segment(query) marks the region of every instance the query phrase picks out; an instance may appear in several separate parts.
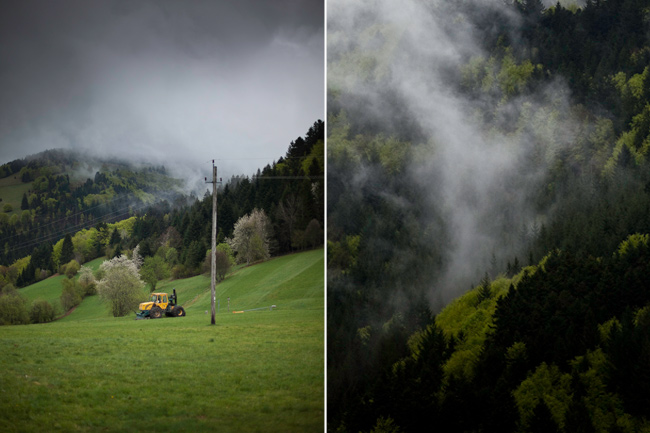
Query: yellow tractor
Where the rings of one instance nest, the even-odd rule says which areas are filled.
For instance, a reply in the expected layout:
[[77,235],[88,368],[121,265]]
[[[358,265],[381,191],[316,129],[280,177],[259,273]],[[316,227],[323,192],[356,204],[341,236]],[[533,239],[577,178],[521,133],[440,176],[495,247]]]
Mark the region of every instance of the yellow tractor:
[[177,305],[177,298],[175,288],[170,296],[166,293],[152,293],[148,302],[144,302],[139,305],[139,310],[136,314],[136,319],[144,319],[148,318],[153,319],[159,318],[163,316],[163,314],[169,317],[180,317],[186,315],[185,310],[179,305]]

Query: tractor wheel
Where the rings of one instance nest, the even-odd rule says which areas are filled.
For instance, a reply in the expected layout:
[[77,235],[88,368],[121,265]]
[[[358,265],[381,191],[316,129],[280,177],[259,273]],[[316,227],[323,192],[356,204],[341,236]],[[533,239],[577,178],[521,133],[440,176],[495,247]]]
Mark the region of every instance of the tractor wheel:
[[161,308],[157,306],[153,306],[150,311],[149,317],[153,319],[156,319],[162,317],[162,310]]
[[181,317],[186,315],[185,311],[182,306],[181,308],[180,306],[174,309],[174,313],[176,317]]

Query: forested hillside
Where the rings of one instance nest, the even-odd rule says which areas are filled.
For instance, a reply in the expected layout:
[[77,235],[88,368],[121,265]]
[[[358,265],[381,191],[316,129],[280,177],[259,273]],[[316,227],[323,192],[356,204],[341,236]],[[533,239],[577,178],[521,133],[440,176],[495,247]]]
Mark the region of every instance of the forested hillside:
[[141,166],[118,160],[103,161],[86,154],[59,149],[47,151],[7,163],[0,167],[0,177],[3,211],[0,215],[0,237],[2,244],[0,263],[7,266],[17,259],[30,254],[35,247],[48,243],[55,243],[67,233],[73,233],[79,230],[92,227],[99,223],[111,223],[125,218],[155,202],[164,199],[172,202],[183,197],[183,182],[168,175],[165,167]]
[[[0,285],[25,286],[60,271],[72,259],[81,264],[104,255],[111,257],[139,246],[143,260],[157,255],[172,272],[174,277],[185,277],[203,272],[206,253],[210,247],[212,216],[212,193],[207,190],[204,197],[187,196],[182,193],[182,182],[167,175],[165,167],[139,167],[131,163],[116,160],[97,165],[97,161],[66,151],[54,150],[5,164],[0,170],[4,177],[1,189],[19,205],[9,205],[0,216],[0,243],[4,246],[0,254]],[[286,154],[251,176],[235,176],[218,186],[218,242],[233,236],[234,223],[257,208],[264,211],[271,225],[269,249],[272,256],[322,244],[324,219],[324,123],[319,120],[310,127],[304,137],[299,137],[290,143]],[[16,190],[22,192],[22,199],[17,198]]]
[[587,1],[583,6],[562,2],[546,8],[541,1],[428,1],[400,5],[377,0],[371,8],[334,1],[328,15],[328,408],[331,431],[417,431],[425,424],[446,431],[649,431],[650,332],[645,324],[648,306],[648,237],[650,230],[650,81],[649,4],[633,0]]

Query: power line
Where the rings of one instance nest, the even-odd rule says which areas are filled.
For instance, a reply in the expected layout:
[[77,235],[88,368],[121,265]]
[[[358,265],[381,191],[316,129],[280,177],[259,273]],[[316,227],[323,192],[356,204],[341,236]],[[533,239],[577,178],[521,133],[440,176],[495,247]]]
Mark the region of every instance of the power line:
[[[68,226],[53,233],[43,235],[38,238],[32,239],[9,250],[9,251],[13,251],[17,249],[24,248],[32,244],[47,241],[60,236],[75,229],[82,229],[87,228],[98,223],[103,219],[107,220],[113,217],[121,216],[126,209],[130,209],[127,206],[126,208],[118,209],[103,215],[95,219],[70,226]],[[0,240],[0,243],[5,242],[10,239],[21,235],[15,235],[10,238]],[[24,233],[28,233],[37,229],[32,229]]]
[[[267,160],[271,159],[275,162],[280,159],[284,160],[295,159],[304,159],[306,156],[295,156],[287,157],[289,156],[277,157],[272,157],[249,157],[227,158],[215,158],[214,161],[224,161],[247,160]],[[203,162],[207,163],[213,160],[209,160]]]
[[[78,231],[89,228],[100,223],[105,222],[111,219],[123,217],[129,215],[131,212],[140,210],[145,208],[149,205],[144,204],[138,207],[133,207],[129,206],[106,214],[96,219],[68,227],[60,231],[45,235],[40,238],[30,240],[22,244],[14,246],[14,247],[6,251],[11,252],[32,247],[37,245],[43,242],[47,242],[52,240],[61,238],[65,234],[71,231]],[[129,210],[129,213],[124,211]]]
[[[146,208],[149,204],[143,204],[139,206],[127,206],[113,211],[91,220],[70,226],[64,228],[53,233],[43,235],[40,237],[26,241],[7,250],[7,252],[12,252],[32,247],[41,243],[51,241],[59,238],[72,231],[79,231],[109,220],[114,219],[128,215],[133,212]],[[34,227],[24,232],[0,239],[0,245],[20,236],[25,236],[34,231],[48,227],[58,223],[60,224],[78,216],[103,206],[108,206],[117,201],[124,200],[135,196],[135,193],[131,192],[130,193],[113,197],[109,202],[102,203],[87,209],[78,211],[73,214],[53,220],[48,223]],[[249,180],[320,180],[325,178],[325,176],[258,176],[254,175]],[[231,158],[217,159],[213,160],[213,165],[216,160],[259,159],[268,159],[260,157],[251,157],[249,158]],[[283,160],[292,159],[300,159],[303,157],[284,157]],[[243,179],[238,176],[232,176],[237,180],[249,179],[247,175]]]
[[[48,235],[42,239],[34,240],[29,241],[23,244],[19,245],[6,251],[10,252],[17,251],[23,249],[27,250],[40,244],[46,242],[52,241],[56,239],[60,239],[64,233],[68,233],[68,230]],[[96,221],[92,221],[89,225],[83,226],[70,227],[69,229],[71,230],[78,229],[75,231],[78,231],[89,228],[94,224],[96,224]],[[116,218],[120,218],[129,215],[129,213],[122,213],[124,214],[115,215]],[[108,218],[105,220],[108,221]]]
[[255,176],[251,179],[254,180],[260,179],[263,180],[286,180],[307,179],[309,180],[314,179],[324,179],[324,176],[259,176]]
[[[60,239],[63,235],[71,231],[78,231],[89,228],[94,224],[101,222],[95,220],[88,223],[83,223],[83,225],[79,225],[66,228],[65,230],[43,236],[42,238],[34,239],[26,242],[22,244],[17,245],[6,251],[11,252],[32,248],[44,242],[48,242],[52,241],[56,239]],[[121,217],[129,214],[127,213],[119,214],[113,216],[115,217]],[[109,220],[111,215],[107,215],[106,221]]]
[[[50,222],[44,225],[39,225],[22,233],[29,233],[29,232],[61,222],[88,212],[94,209],[96,209],[102,206],[107,206],[119,199],[121,200],[127,197],[136,195],[133,193],[127,193],[129,194],[115,196],[111,201],[104,203],[98,205],[75,213],[70,215]],[[0,239],[0,243],[2,243],[21,235],[17,234],[6,238]]]

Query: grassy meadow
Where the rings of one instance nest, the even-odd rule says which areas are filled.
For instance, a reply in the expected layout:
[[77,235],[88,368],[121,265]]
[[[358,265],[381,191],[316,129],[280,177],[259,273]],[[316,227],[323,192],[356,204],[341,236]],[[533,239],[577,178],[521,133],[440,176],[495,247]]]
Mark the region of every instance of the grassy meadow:
[[[27,300],[30,306],[35,300],[44,300],[48,302],[54,307],[55,313],[58,317],[64,313],[60,300],[62,289],[62,282],[66,277],[63,275],[56,275],[19,290],[20,292]],[[96,270],[105,259],[103,258],[99,258],[85,264],[94,270]],[[84,306],[82,310],[88,308]],[[99,302],[97,299],[95,303]],[[92,297],[87,299],[92,299]]]
[[15,179],[13,175],[0,180],[0,189],[2,192],[0,204],[0,211],[2,211],[2,207],[7,203],[12,205],[13,210],[7,214],[10,216],[17,213],[19,216],[22,211],[20,206],[22,201],[23,194],[28,192],[31,188],[31,183],[24,183],[19,179]]
[[[321,249],[281,257],[253,266],[239,269],[216,287],[220,306],[215,325],[210,325],[210,280],[204,276],[160,283],[156,291],[177,290],[179,301],[187,311],[187,317],[135,321],[134,316],[113,319],[97,296],[88,297],[71,315],[49,324],[0,327],[0,363],[5,367],[0,380],[0,432],[59,431],[185,431],[296,432],[324,431],[324,257]],[[277,305],[272,311],[267,308],[236,314],[227,311],[227,296],[232,310],[240,311]]]

